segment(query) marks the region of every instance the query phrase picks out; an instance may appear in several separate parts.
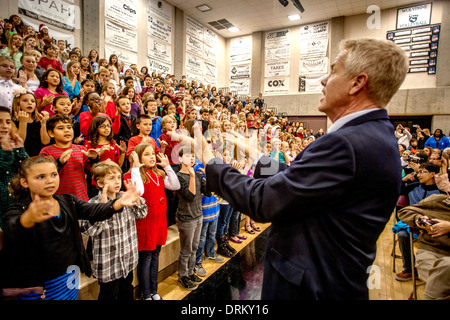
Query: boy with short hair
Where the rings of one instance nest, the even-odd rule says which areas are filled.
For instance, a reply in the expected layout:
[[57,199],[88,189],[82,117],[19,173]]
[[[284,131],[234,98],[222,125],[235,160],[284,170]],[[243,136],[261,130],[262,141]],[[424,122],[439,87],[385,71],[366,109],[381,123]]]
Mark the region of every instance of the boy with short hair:
[[[98,279],[100,289],[98,300],[133,300],[133,271],[138,265],[138,246],[136,224],[135,219],[143,219],[147,214],[147,206],[142,196],[133,207],[124,207],[120,214],[116,214],[107,220],[96,222],[92,224],[86,220],[81,221],[81,231],[90,236],[93,242],[93,266],[92,270],[94,277]],[[94,165],[91,170],[93,179],[100,193],[88,201],[94,203],[106,203],[122,196],[120,192],[122,185],[122,171],[118,164],[108,159]],[[133,176],[140,177],[139,168],[134,166],[131,170]]]
[[52,68],[58,71],[64,75],[64,71],[58,59],[58,54],[56,45],[52,44],[47,44],[45,45],[44,46],[43,51],[46,55],[46,57],[42,57],[37,65],[47,70],[50,68]]
[[156,142],[159,148],[161,148],[161,146],[158,140],[160,137],[162,133],[162,129],[161,124],[162,119],[157,113],[158,109],[156,100],[153,98],[148,98],[144,103],[144,112],[145,112],[151,117],[152,121],[152,129],[150,133],[150,135]]
[[194,171],[195,160],[195,156],[189,147],[182,147],[179,151],[179,160],[181,164],[181,168],[177,175],[180,182],[180,188],[177,192],[179,198],[176,216],[176,222],[179,231],[180,245],[180,249],[178,261],[178,284],[189,291],[197,288],[197,284],[203,280],[194,274],[194,270],[196,259],[196,254],[199,244],[203,218],[202,209],[202,194],[210,198],[211,194],[206,187],[206,182],[202,177],[200,173]]
[[93,163],[99,161],[98,152],[94,149],[87,150],[85,146],[74,144],[72,143],[74,134],[71,117],[61,115],[56,115],[51,117],[47,121],[47,130],[49,136],[54,139],[54,143],[43,148],[39,155],[42,156],[50,156],[56,160],[58,164],[60,179],[60,186],[56,193],[57,195],[66,194],[71,194],[76,196],[80,199],[87,201],[89,200],[87,192],[87,185],[85,173],[89,171]]
[[200,119],[202,126],[202,131],[203,135],[208,129],[209,123],[209,109],[202,107],[200,110],[200,114],[201,118]]
[[149,135],[152,129],[152,119],[149,115],[145,114],[141,114],[136,117],[135,124],[138,131],[138,135],[134,136],[129,139],[126,153],[126,157],[129,158],[134,149],[137,145],[146,143],[152,145],[155,149],[155,154],[158,154],[160,152],[164,153],[165,150],[159,148],[155,140],[151,137]]

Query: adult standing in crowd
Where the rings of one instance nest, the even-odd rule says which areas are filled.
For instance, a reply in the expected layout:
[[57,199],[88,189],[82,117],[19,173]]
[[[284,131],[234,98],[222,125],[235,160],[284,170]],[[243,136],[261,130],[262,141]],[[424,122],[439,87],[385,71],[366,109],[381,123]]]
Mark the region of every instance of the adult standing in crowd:
[[427,147],[432,147],[433,149],[437,148],[438,149],[443,150],[448,147],[450,147],[450,141],[443,133],[442,129],[436,129],[434,132],[433,136],[432,136],[426,141],[424,146]]
[[[206,180],[209,188],[229,202],[231,206],[257,221],[272,222],[266,246],[262,299],[368,299],[367,276],[376,254],[376,242],[391,214],[400,193],[401,169],[397,141],[385,107],[404,81],[408,68],[407,58],[402,50],[391,41],[374,39],[343,40],[340,52],[331,67],[331,73],[322,81],[324,97],[320,101],[318,109],[329,117],[333,123],[326,135],[312,143],[296,157],[289,167],[265,156],[257,160],[255,172],[256,179],[246,176],[213,156],[206,140],[195,139],[196,149],[206,166]],[[189,143],[193,140],[183,136],[182,143]],[[371,148],[367,148],[367,141],[371,141]]]

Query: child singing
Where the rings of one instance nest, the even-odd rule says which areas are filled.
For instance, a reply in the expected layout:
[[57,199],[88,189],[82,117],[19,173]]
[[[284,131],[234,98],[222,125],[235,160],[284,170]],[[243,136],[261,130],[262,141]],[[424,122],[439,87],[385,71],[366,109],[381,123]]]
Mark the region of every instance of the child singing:
[[[139,192],[145,200],[148,208],[148,212],[145,218],[136,221],[138,240],[139,255],[138,272],[139,282],[142,289],[143,300],[162,300],[157,291],[158,286],[157,279],[161,246],[166,243],[167,233],[167,223],[166,219],[167,203],[164,188],[171,190],[178,190],[180,186],[177,176],[170,166],[168,158],[161,153],[156,155],[154,146],[147,144],[139,144],[131,154],[132,163],[131,167],[140,167],[138,175],[128,172],[124,177],[125,180],[131,179],[136,182]],[[164,170],[159,169],[157,165],[161,166]],[[142,189],[138,188],[142,185]]]
[[103,203],[88,203],[73,195],[64,194],[60,195],[55,194],[59,187],[60,179],[55,161],[51,157],[35,156],[24,160],[16,175],[11,182],[11,190],[18,199],[16,203],[10,206],[4,215],[3,226],[4,235],[2,284],[3,283],[3,296],[16,296],[20,299],[35,300],[43,299],[48,300],[78,300],[78,276],[80,272],[91,275],[91,269],[89,259],[83,245],[78,219],[97,221],[108,219],[124,207],[133,206],[139,198],[135,185],[130,185],[127,192],[120,198]]
[[[83,219],[81,226],[81,230],[93,239],[93,276],[98,279],[100,289],[98,300],[133,300],[133,271],[138,263],[138,247],[136,225],[136,219],[143,219],[147,214],[147,207],[143,198],[139,198],[134,206],[124,208],[121,214],[114,215],[109,219],[93,223]],[[99,191],[97,195],[89,200],[90,203],[103,203],[123,197],[120,192],[122,185],[122,171],[119,165],[108,159],[92,166],[92,176]],[[124,181],[125,185],[130,185],[131,181]],[[138,167],[131,170],[139,170]]]

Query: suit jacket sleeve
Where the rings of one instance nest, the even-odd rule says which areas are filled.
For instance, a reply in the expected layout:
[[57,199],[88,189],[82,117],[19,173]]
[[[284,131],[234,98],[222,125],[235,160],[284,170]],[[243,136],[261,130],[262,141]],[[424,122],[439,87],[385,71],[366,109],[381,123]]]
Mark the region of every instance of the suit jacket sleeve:
[[210,190],[217,193],[230,203],[232,207],[258,221],[272,221],[283,220],[309,212],[308,207],[314,207],[316,213],[323,205],[328,207],[334,203],[338,204],[341,199],[349,193],[354,182],[355,170],[355,162],[354,153],[351,143],[342,135],[335,133],[323,137],[313,143],[296,158],[288,168],[265,179],[256,179],[240,174],[239,171],[226,164],[217,164],[210,162],[206,167],[206,181]]

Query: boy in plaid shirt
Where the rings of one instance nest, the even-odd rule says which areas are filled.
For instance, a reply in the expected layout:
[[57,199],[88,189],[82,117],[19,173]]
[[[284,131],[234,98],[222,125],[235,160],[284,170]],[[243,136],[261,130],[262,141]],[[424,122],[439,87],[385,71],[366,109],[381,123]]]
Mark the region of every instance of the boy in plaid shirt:
[[[122,213],[115,215],[109,219],[91,224],[88,220],[83,220],[81,224],[81,230],[93,239],[93,274],[98,280],[100,287],[99,300],[134,300],[132,281],[133,281],[133,271],[136,267],[138,263],[138,245],[135,219],[143,219],[147,214],[147,206],[142,196],[139,201],[132,207],[125,207]],[[89,200],[91,203],[106,202],[121,196],[120,190],[122,185],[122,170],[116,163],[108,159],[96,164],[92,168],[92,175],[97,187],[100,191],[98,195]],[[132,175],[137,173],[139,176],[139,168],[132,168]],[[131,183],[131,181],[125,181],[124,183]]]

